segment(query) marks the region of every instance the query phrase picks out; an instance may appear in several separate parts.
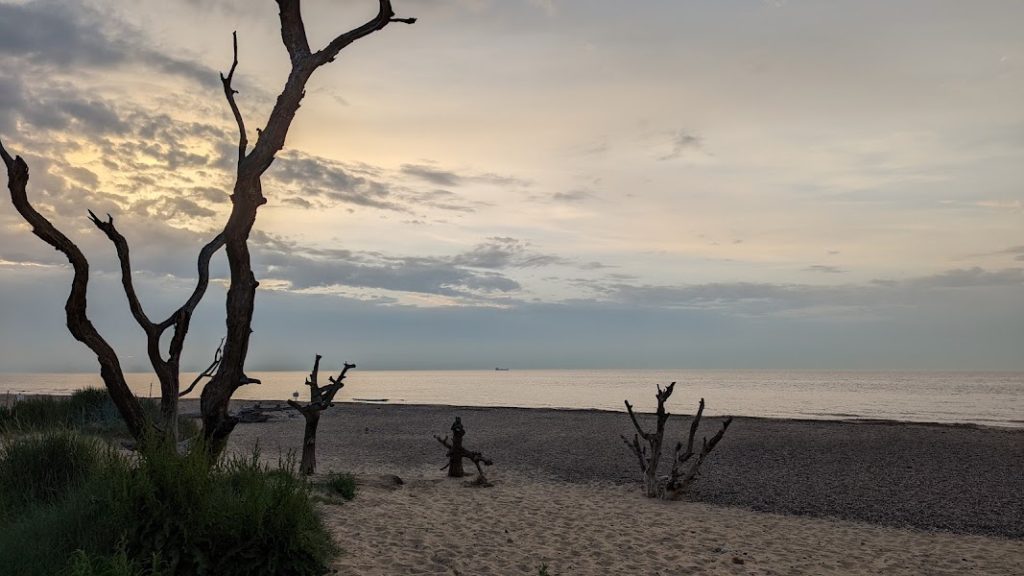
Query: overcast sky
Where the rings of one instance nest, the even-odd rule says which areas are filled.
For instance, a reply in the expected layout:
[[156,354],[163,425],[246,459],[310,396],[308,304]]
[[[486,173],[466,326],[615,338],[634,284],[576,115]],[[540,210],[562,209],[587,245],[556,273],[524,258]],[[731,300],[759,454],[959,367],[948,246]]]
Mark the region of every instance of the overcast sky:
[[[633,367],[1024,370],[1024,69],[1024,3],[1018,1],[586,0],[393,0],[399,16],[420,18],[414,26],[395,24],[353,45],[313,77],[285,148],[263,182],[267,198],[250,241],[260,282],[249,369],[306,369],[313,352],[368,368]],[[179,306],[192,288],[197,250],[224,224],[237,137],[216,75],[230,65],[231,30],[239,32],[238,100],[251,131],[263,124],[288,69],[272,0],[0,1],[0,138],[31,165],[30,198],[86,250],[92,264],[91,315],[131,370],[147,369],[142,339],[119,289],[113,247],[85,218],[86,209],[111,213],[132,246],[137,282],[152,317]],[[30,234],[7,200],[0,202],[0,371],[92,371],[96,363],[62,326],[70,273],[59,255]],[[375,1],[305,1],[306,24],[315,48],[375,14]],[[186,367],[205,365],[224,329],[222,281],[205,296],[186,351]]]

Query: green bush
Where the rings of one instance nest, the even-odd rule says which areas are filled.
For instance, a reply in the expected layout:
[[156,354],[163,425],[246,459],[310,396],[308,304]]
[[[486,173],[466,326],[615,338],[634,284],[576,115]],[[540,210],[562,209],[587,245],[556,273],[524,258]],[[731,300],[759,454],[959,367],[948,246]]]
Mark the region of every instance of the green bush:
[[77,576],[196,575],[318,575],[327,573],[336,549],[313,506],[306,482],[297,476],[290,462],[271,467],[260,463],[258,452],[247,458],[233,457],[210,466],[202,449],[184,457],[155,447],[133,458],[110,451],[103,452],[86,479],[76,484],[64,484],[64,493],[0,522],[0,558],[5,558],[5,570],[26,576],[60,574]]
[[326,485],[330,490],[340,495],[346,500],[352,500],[356,494],[356,482],[354,476],[350,474],[331,473],[327,476]]

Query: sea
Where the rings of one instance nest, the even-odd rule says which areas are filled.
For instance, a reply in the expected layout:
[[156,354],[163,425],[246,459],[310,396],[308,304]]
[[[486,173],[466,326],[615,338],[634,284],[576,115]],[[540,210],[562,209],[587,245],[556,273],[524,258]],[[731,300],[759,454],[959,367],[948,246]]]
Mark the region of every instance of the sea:
[[[682,414],[694,412],[701,397],[706,400],[705,414],[783,418],[846,420],[856,419],[978,424],[988,426],[1024,428],[1024,372],[890,372],[844,371],[642,369],[638,370],[496,370],[404,371],[351,370],[338,400],[387,404],[425,404],[467,406],[624,410],[624,400],[629,400],[639,411],[654,411],[656,386],[677,382],[668,411]],[[0,374],[0,394],[13,401],[18,395],[41,394],[65,395],[82,388],[102,386],[98,374]],[[249,374],[262,380],[262,384],[244,386],[235,393],[235,399],[276,400],[308,396],[304,372],[265,372]],[[159,387],[151,373],[126,374],[131,388],[140,396],[159,396]],[[188,397],[198,397],[200,386]],[[186,385],[194,375],[181,378]],[[324,383],[328,374],[322,371],[320,377]]]

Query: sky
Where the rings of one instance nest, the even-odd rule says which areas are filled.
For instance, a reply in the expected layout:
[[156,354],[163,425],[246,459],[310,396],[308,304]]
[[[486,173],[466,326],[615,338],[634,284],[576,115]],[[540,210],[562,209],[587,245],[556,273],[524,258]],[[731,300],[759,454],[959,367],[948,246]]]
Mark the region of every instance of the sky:
[[[1024,3],[1014,1],[587,0],[393,0],[398,16],[419,18],[415,25],[394,24],[344,49],[338,60],[314,74],[284,149],[264,179],[265,205],[249,242],[259,282],[249,370],[306,370],[314,352],[372,369],[545,368],[783,368],[879,370],[1024,370],[1024,35]],[[128,313],[112,245],[86,219],[86,210],[111,214],[131,245],[136,284],[150,316],[164,316],[191,293],[198,249],[224,225],[238,139],[217,75],[231,64],[231,31],[239,33],[238,101],[251,133],[264,122],[289,70],[273,1],[0,1],[0,139],[31,166],[31,201],[82,247],[91,261],[90,315],[130,371],[147,371],[143,335]],[[7,199],[0,203],[0,372],[92,371],[96,360],[67,333],[62,315],[71,273],[60,255],[32,236]],[[224,330],[225,257],[215,259],[216,281],[197,311],[183,367],[204,368]],[[306,1],[303,8],[313,49],[376,14],[375,1]]]

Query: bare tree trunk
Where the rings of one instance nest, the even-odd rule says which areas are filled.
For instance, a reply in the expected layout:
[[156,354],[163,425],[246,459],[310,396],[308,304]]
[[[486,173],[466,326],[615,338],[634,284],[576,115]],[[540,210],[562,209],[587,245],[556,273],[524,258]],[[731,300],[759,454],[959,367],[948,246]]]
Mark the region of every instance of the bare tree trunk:
[[316,436],[320,415],[319,411],[308,411],[302,413],[305,417],[305,425],[302,458],[300,468],[300,472],[305,475],[311,475],[315,473],[316,465]]
[[623,440],[637,458],[641,473],[645,496],[653,498],[676,499],[685,491],[696,478],[705,459],[721,440],[732,421],[730,417],[724,421],[721,429],[710,441],[703,439],[701,451],[694,460],[693,445],[705,405],[703,397],[700,401],[699,408],[690,428],[687,446],[685,452],[681,442],[676,445],[670,472],[668,476],[658,476],[661,460],[665,425],[670,415],[665,408],[665,404],[673,392],[676,383],[672,382],[664,390],[658,385],[657,392],[656,427],[654,432],[646,432],[641,426],[629,401],[625,401],[625,406],[636,431],[632,441],[622,435]]
[[242,116],[235,101],[231,82],[237,63],[237,53],[229,74],[222,78],[225,93],[240,132],[237,177],[232,198],[233,206],[230,218],[224,232],[231,279],[226,302],[227,328],[223,359],[217,373],[205,387],[201,396],[201,409],[207,446],[215,453],[219,453],[237,422],[228,409],[230,398],[238,387],[252,381],[243,372],[248,349],[256,290],[259,284],[253,275],[247,241],[255,220],[258,208],[266,202],[262,192],[260,179],[284,144],[287,132],[305,94],[305,86],[308,79],[320,66],[333,61],[342,49],[358,39],[382,29],[392,22],[414,23],[415,19],[395,19],[390,0],[379,0],[378,15],[366,23],[335,38],[323,49],[315,53],[310,51],[298,0],[279,0],[282,39],[290,57],[292,67],[284,88],[278,98],[267,122],[252,150],[247,153],[248,141]]
[[321,388],[318,383],[319,368],[322,357],[316,354],[313,368],[305,383],[310,389],[310,402],[306,405],[302,405],[294,400],[288,400],[288,404],[300,412],[305,420],[302,460],[300,466],[300,472],[305,475],[311,475],[315,473],[316,461],[315,453],[316,449],[316,435],[321,412],[332,406],[334,397],[344,386],[344,380],[349,370],[356,367],[356,364],[345,363],[337,378],[328,377],[330,384]]
[[463,439],[465,435],[465,431],[460,418],[456,417],[455,421],[451,428],[452,432],[451,446],[448,451],[447,455],[449,460],[448,465],[448,476],[459,478],[465,476],[462,461],[465,450],[463,447]]
[[447,477],[461,478],[465,476],[462,459],[468,459],[475,464],[478,474],[477,478],[471,484],[475,486],[491,486],[484,474],[481,464],[488,466],[493,464],[492,460],[483,456],[480,452],[466,450],[463,445],[463,440],[465,433],[460,417],[456,417],[451,427],[452,435],[450,442],[447,435],[443,438],[437,435],[433,437],[447,449],[446,454],[448,462],[442,469],[448,469]]
[[[153,427],[176,446],[181,354],[194,310],[208,287],[210,259],[221,247],[225,247],[230,269],[230,282],[226,302],[226,337],[223,343],[223,355],[208,385],[201,392],[201,408],[205,445],[213,456],[220,452],[238,420],[229,413],[229,400],[239,386],[259,382],[244,373],[258,283],[252,271],[247,241],[254,224],[258,208],[266,202],[259,181],[285,143],[286,136],[303,97],[307,80],[319,67],[333,61],[344,47],[394,22],[413,24],[415,18],[396,18],[389,0],[378,0],[378,14],[364,24],[336,37],[325,48],[312,53],[306,36],[299,0],[277,0],[280,13],[281,37],[291,60],[291,71],[266,124],[250,151],[244,121],[236,101],[232,81],[238,62],[237,36],[233,36],[233,59],[229,74],[221,76],[224,92],[239,131],[237,174],[233,189],[231,214],[222,232],[206,245],[199,253],[197,286],[187,302],[162,322],[152,322],[142,308],[133,285],[127,240],[118,232],[110,215],[104,221],[89,211],[91,222],[107,235],[116,248],[121,267],[122,284],[133,316],[147,336],[147,353],[161,386],[161,425],[148,422],[140,403],[128,387],[116,353],[88,319],[86,300],[90,264],[77,246],[31,206],[27,197],[28,167],[22,158],[10,156],[0,141],[0,152],[8,173],[8,184],[14,206],[33,229],[33,233],[66,256],[74,269],[71,291],[65,308],[69,332],[96,354],[104,383],[133,437],[141,442]],[[174,328],[166,359],[160,351],[161,335]]]

